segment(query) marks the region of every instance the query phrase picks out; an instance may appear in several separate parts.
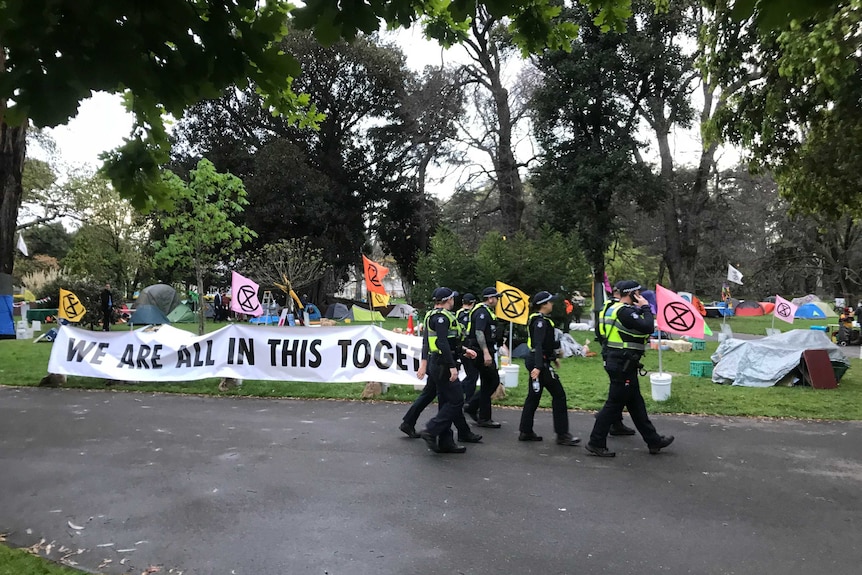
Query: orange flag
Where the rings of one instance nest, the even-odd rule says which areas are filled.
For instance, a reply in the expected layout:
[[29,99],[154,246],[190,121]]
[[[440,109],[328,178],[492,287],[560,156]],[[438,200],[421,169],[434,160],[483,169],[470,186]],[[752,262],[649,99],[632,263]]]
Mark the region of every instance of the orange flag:
[[363,255],[364,272],[366,284],[368,291],[382,294],[386,293],[383,283],[383,278],[389,271],[389,269],[372,261]]

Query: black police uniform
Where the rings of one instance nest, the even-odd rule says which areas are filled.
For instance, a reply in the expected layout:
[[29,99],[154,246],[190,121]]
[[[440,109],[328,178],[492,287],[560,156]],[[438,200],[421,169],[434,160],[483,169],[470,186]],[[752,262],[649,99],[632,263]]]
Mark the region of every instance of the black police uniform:
[[[402,431],[407,432],[404,428],[413,431],[420,415],[438,394],[437,380],[431,377],[431,367],[429,361],[426,384],[419,396],[415,399],[403,418]],[[477,442],[481,439],[481,435],[474,434],[470,428],[462,411],[453,422],[458,432],[459,441],[472,442]],[[428,328],[423,335],[422,359],[429,360],[428,335]],[[434,309],[427,314],[424,322],[427,329],[432,315],[438,309]],[[419,437],[418,434],[408,433],[412,437]],[[449,376],[447,371],[446,377],[448,381]]]
[[[465,373],[465,378],[461,381],[462,389],[464,393],[465,403],[468,403],[473,396],[476,390],[476,385],[479,378],[479,371],[476,364],[476,360],[465,359],[463,361],[463,365]],[[456,316],[462,327],[463,333],[467,335],[470,324],[470,316],[475,306],[471,308],[463,308],[459,310]],[[475,301],[475,297],[471,300],[467,299],[470,294],[465,294],[464,302]],[[471,347],[475,350],[475,346]]]
[[[479,393],[473,395],[463,411],[475,419],[480,426],[500,427],[500,425],[492,420],[492,401],[491,397],[500,384],[500,379],[496,359],[496,348],[497,329],[495,315],[484,301],[474,307],[470,319],[470,331],[466,339],[477,353],[476,358],[472,361],[481,381]],[[482,333],[491,357],[491,365],[485,365],[483,354],[476,337],[476,333]]]
[[552,397],[552,410],[554,430],[558,437],[568,435],[569,425],[566,394],[559,378],[551,364],[557,357],[560,344],[555,338],[553,322],[541,313],[534,313],[529,317],[528,324],[531,345],[530,354],[524,359],[528,374],[535,368],[540,369],[538,392],[534,388],[533,382],[529,381],[527,396],[524,403],[519,429],[523,438],[537,437],[533,431],[534,417],[544,389],[548,390]]
[[[649,419],[639,386],[638,373],[643,349],[621,349],[609,346],[609,341],[604,341],[602,353],[605,369],[611,379],[607,401],[596,417],[596,421],[590,436],[588,447],[605,449],[607,437],[612,425],[620,420],[623,408],[627,408],[634,424],[648,446],[659,446],[663,440]],[[617,318],[624,331],[619,332],[623,341],[642,345],[654,329],[654,317],[648,305],[637,307],[633,305],[618,303]],[[638,335],[632,336],[626,331]]]
[[[458,369],[461,352],[461,342],[458,336],[450,337],[451,312],[438,308],[429,314],[423,341],[423,358],[427,352],[428,364],[427,372],[428,378],[428,386],[436,386],[438,401],[438,413],[428,421],[421,435],[430,445],[436,440],[436,451],[447,452],[457,449],[451,427],[454,422],[460,420],[464,421],[463,411],[463,392],[459,380],[450,381],[450,369]],[[431,349],[429,338],[436,336],[437,352]]]

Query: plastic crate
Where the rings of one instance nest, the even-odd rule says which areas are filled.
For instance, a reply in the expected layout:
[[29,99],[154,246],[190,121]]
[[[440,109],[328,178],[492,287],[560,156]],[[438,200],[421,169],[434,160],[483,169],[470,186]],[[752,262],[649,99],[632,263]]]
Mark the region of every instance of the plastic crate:
[[692,351],[696,351],[705,350],[705,340],[695,339],[697,338],[693,338],[689,340],[692,344]]
[[713,369],[713,363],[710,361],[690,361],[690,375],[696,377],[711,377]]

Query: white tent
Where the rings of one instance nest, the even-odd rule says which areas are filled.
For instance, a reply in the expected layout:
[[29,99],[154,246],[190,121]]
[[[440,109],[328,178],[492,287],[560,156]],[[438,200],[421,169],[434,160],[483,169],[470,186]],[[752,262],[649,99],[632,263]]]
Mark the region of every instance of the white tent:
[[386,317],[391,318],[406,318],[411,315],[415,314],[415,308],[407,304],[396,304]]

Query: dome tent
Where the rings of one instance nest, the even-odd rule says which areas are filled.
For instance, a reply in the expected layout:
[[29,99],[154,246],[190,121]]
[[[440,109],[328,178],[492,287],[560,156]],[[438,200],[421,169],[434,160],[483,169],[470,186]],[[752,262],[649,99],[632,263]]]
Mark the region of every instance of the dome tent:
[[151,305],[157,307],[163,314],[167,315],[177,307],[181,302],[176,290],[171,286],[164,284],[155,284],[142,289],[136,301],[135,307],[137,309],[145,305]]

